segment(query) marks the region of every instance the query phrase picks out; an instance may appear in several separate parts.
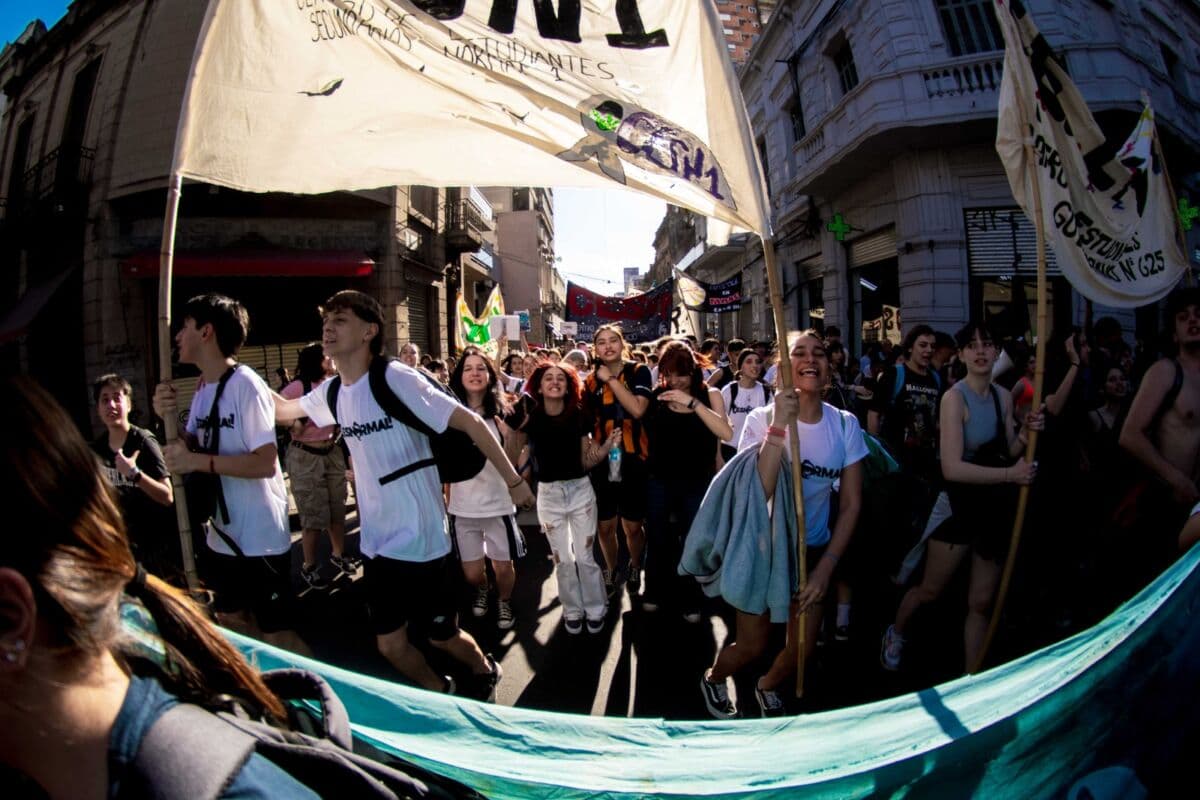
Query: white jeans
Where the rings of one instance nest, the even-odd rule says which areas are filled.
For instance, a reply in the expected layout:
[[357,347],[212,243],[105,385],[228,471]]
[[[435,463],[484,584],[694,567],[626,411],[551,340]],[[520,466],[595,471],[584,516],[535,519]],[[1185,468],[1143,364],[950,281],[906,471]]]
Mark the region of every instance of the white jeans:
[[600,620],[605,617],[607,597],[601,569],[594,558],[592,545],[597,529],[597,508],[595,495],[588,477],[577,479],[538,483],[537,509],[539,522],[549,541],[556,568],[559,596],[565,620],[589,619]]

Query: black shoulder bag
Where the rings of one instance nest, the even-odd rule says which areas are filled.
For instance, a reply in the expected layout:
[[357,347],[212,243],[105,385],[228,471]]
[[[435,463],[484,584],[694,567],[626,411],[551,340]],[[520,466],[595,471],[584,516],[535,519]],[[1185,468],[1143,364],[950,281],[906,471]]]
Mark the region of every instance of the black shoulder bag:
[[[183,476],[190,523],[193,531],[199,530],[217,514],[223,524],[228,524],[230,519],[222,489],[220,475],[208,472],[193,472]],[[203,426],[198,420],[197,432],[203,434],[203,439],[199,435],[192,451],[213,455],[218,453],[220,429],[219,401],[226,385],[239,365],[234,365],[226,370],[218,382],[209,413]]]

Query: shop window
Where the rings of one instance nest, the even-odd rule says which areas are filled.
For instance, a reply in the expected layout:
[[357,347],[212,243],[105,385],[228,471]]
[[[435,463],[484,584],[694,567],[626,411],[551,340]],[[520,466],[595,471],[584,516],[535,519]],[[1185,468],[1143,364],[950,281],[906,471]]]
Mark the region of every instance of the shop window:
[[862,353],[869,344],[886,338],[899,345],[903,337],[897,259],[891,258],[849,270],[850,318],[851,344],[853,352]]
[[938,14],[946,41],[952,55],[957,56],[1004,50],[1003,38],[994,12],[992,0],[936,0]]

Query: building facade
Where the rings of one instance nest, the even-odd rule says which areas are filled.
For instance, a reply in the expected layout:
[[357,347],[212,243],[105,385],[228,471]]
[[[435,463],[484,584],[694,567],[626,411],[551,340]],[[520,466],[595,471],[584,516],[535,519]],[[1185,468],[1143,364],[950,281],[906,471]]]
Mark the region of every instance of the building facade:
[[[158,265],[168,178],[185,81],[206,4],[185,0],[77,0],[51,30],[36,22],[0,55],[0,81],[6,101],[0,120],[0,277],[0,358],[7,370],[33,373],[55,393],[86,431],[92,424],[89,382],[99,374],[117,370],[131,379],[141,420],[147,420],[148,390],[158,379]],[[207,290],[227,293],[248,305],[252,329],[241,359],[271,376],[277,366],[293,368],[298,347],[321,336],[317,304],[339,288],[358,288],[378,298],[386,311],[386,343],[392,352],[409,340],[437,355],[449,353],[448,322],[457,288],[465,284],[470,292],[492,278],[489,255],[481,250],[494,225],[486,198],[478,190],[399,187],[317,196],[245,193],[207,185],[184,185],[175,242],[174,318],[187,297]],[[190,374],[182,367],[174,372],[187,394]]]
[[[973,314],[1012,324],[1011,332],[1032,335],[1034,291],[1035,237],[1033,226],[1016,207],[994,145],[1004,45],[989,0],[788,0],[779,3],[739,76],[767,181],[789,326],[838,324],[855,350],[880,337],[897,340],[911,324],[926,323],[951,332]],[[1028,4],[1040,29],[1070,73],[1110,140],[1123,141],[1140,111],[1140,91],[1145,88],[1153,103],[1169,171],[1178,193],[1195,198],[1200,192],[1200,69],[1195,42],[1200,40],[1200,5],[1182,0],[1094,2],[1034,0]],[[1124,313],[1089,305],[1062,278],[1050,254],[1052,325],[1086,324],[1090,316],[1113,313],[1131,335],[1153,337],[1159,326],[1156,308]],[[720,280],[742,268],[748,297],[765,298],[764,266],[756,239],[751,238],[737,258],[712,254],[693,265]],[[752,309],[749,336],[772,336],[773,327],[768,309]],[[1198,243],[1194,232],[1187,252],[1194,255]]]
[[731,60],[736,64],[744,63],[776,4],[776,0],[763,0],[759,2],[752,0],[715,0]]
[[483,191],[495,211],[497,280],[501,282],[507,313],[528,310],[530,319],[530,330],[525,334],[529,343],[545,343],[561,336],[560,326],[565,316],[566,290],[555,260],[553,191],[545,188],[489,188]]

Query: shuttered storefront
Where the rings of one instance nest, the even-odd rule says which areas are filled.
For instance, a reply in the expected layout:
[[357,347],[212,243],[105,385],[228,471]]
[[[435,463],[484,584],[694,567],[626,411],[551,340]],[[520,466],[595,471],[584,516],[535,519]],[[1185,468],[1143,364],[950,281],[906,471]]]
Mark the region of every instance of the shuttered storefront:
[[409,326],[409,341],[418,345],[423,353],[429,351],[429,286],[417,283],[411,283],[408,294],[407,303]]
[[[1023,275],[1035,276],[1037,264],[1036,255],[1036,227],[1018,207],[964,209],[964,219],[968,250],[968,263],[971,276],[1010,276],[1018,271]],[[1053,276],[1061,275],[1052,248],[1046,246],[1047,274]]]
[[895,232],[894,228],[887,228],[880,231],[858,238],[849,244],[848,253],[848,264],[851,269],[869,264],[896,258],[897,254]]

